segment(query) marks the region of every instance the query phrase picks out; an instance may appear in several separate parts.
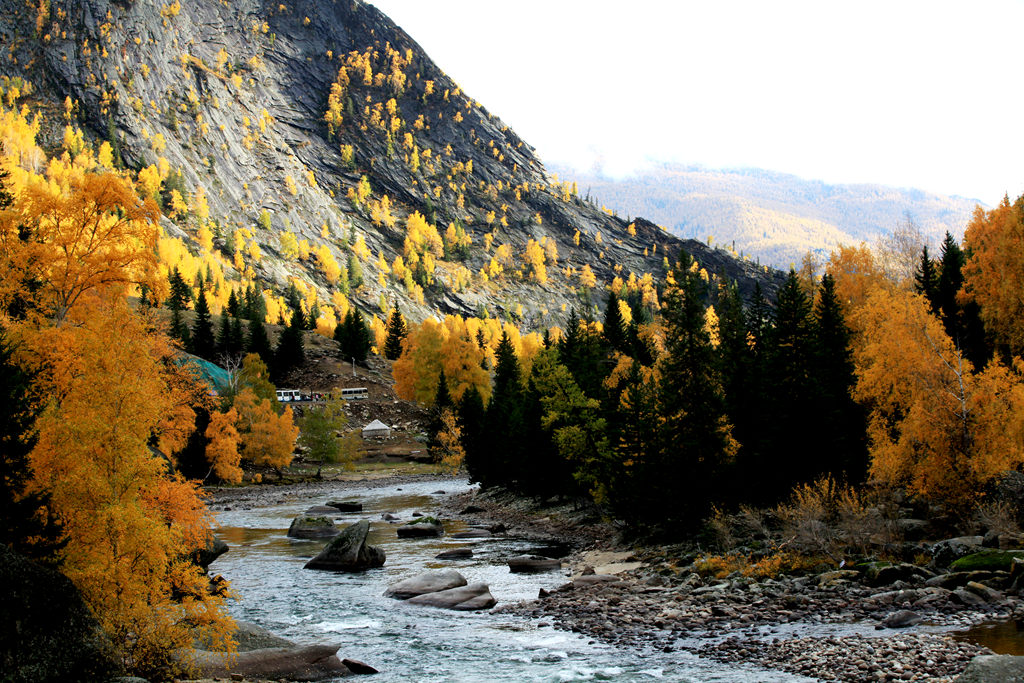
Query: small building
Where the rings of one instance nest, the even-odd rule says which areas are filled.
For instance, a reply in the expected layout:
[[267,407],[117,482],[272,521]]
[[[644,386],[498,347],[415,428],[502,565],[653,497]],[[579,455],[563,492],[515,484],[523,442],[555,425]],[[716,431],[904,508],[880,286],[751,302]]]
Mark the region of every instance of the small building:
[[390,437],[391,433],[391,428],[379,420],[375,419],[370,423],[365,426],[362,430],[362,436],[364,439],[378,437]]

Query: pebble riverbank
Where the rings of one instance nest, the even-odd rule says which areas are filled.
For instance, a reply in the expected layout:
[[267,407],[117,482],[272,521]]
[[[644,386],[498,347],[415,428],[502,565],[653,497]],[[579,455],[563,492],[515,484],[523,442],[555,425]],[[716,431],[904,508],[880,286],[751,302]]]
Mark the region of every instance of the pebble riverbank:
[[[928,571],[895,573],[900,578],[880,585],[866,585],[856,571],[836,571],[819,575],[762,579],[734,576],[722,579],[705,578],[686,568],[676,568],[639,550],[635,556],[612,547],[609,530],[584,530],[553,515],[535,516],[501,498],[463,496],[449,502],[450,513],[472,502],[476,519],[504,523],[512,534],[528,533],[571,544],[578,550],[565,559],[577,577],[600,551],[619,550],[615,579],[581,578],[535,600],[497,607],[496,613],[513,614],[623,647],[692,652],[701,657],[793,673],[817,679],[859,682],[896,681],[953,681],[973,657],[991,650],[953,637],[950,632],[987,621],[1024,618],[1024,606],[1018,596],[975,581],[949,581]],[[991,584],[1005,577],[977,575],[973,577]]]

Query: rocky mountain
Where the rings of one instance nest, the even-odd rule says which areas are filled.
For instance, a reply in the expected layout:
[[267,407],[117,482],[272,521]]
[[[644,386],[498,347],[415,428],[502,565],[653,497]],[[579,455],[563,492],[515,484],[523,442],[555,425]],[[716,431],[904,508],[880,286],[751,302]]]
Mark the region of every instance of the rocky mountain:
[[424,54],[415,41],[375,8],[358,0],[218,0],[53,0],[39,4],[2,0],[0,4],[0,76],[31,81],[33,106],[45,113],[41,137],[49,152],[68,146],[65,125],[82,129],[87,144],[111,143],[117,163],[159,177],[167,234],[181,239],[192,253],[215,252],[229,281],[253,281],[278,294],[295,281],[313,289],[321,303],[338,302],[339,292],[369,313],[382,313],[396,300],[414,320],[436,313],[506,315],[534,328],[558,323],[580,300],[603,300],[586,293],[614,280],[663,275],[665,261],[684,247],[713,275],[739,280],[747,293],[757,278],[771,291],[779,275],[695,241],[680,240],[646,220],[628,222],[581,199],[570,184],[554,182],[528,144],[467,94]]
[[947,231],[960,238],[979,200],[869,184],[836,185],[758,169],[716,170],[661,163],[627,178],[607,177],[598,170],[582,172],[568,167],[552,167],[559,175],[576,180],[582,193],[623,215],[643,215],[682,238],[713,239],[713,243],[727,245],[763,263],[782,268],[798,263],[809,249],[825,255],[838,244],[873,242],[910,218],[936,246]]

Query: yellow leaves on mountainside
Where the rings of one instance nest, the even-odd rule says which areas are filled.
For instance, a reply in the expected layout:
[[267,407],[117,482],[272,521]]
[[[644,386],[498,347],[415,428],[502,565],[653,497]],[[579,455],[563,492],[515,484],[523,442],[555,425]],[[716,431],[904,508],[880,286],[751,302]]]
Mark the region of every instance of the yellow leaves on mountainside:
[[964,250],[967,256],[964,272],[966,294],[979,304],[985,327],[998,344],[1002,345],[1014,355],[1024,354],[1024,197],[1020,197],[1011,205],[1006,197],[997,208],[987,212],[978,207],[964,234]]
[[63,572],[73,581],[133,671],[155,670],[168,664],[173,650],[190,646],[196,635],[226,645],[231,625],[223,610],[223,597],[209,594],[207,577],[187,557],[209,540],[210,521],[195,485],[168,473],[168,462],[148,445],[155,434],[186,433],[194,416],[188,406],[191,392],[181,385],[178,373],[168,370],[172,348],[167,338],[152,332],[151,324],[129,310],[122,296],[103,298],[90,291],[68,313],[66,326],[37,328],[24,324],[17,327],[29,363],[43,369],[39,390],[50,400],[36,424],[39,440],[31,455],[36,488],[51,492],[53,509],[62,521],[69,541],[63,552]]
[[919,295],[876,287],[870,291],[864,304],[853,316],[855,327],[869,332],[854,353],[859,374],[854,397],[870,408],[868,433],[872,460],[871,475],[890,485],[907,485],[916,493],[957,506],[969,503],[981,486],[1002,472],[1024,465],[1024,426],[1018,418],[1024,411],[1024,383],[1020,361],[1013,370],[994,361],[978,374],[945,333],[940,321],[929,313],[926,301]]

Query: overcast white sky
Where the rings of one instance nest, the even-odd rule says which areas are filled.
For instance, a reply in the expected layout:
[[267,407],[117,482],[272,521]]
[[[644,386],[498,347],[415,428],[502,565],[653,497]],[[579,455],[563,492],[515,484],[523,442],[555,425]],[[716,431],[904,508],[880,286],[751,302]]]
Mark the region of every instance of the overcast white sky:
[[1020,31],[1024,24],[1024,0],[829,2],[707,0],[699,3],[676,0],[522,0],[498,3],[487,0],[371,0],[414,38],[463,89],[537,148],[542,159],[587,168],[600,161],[609,173],[624,174],[650,160],[720,167],[757,167],[833,182],[872,182],[966,196],[994,205],[1006,192],[1013,198],[1024,192],[1024,96]]

